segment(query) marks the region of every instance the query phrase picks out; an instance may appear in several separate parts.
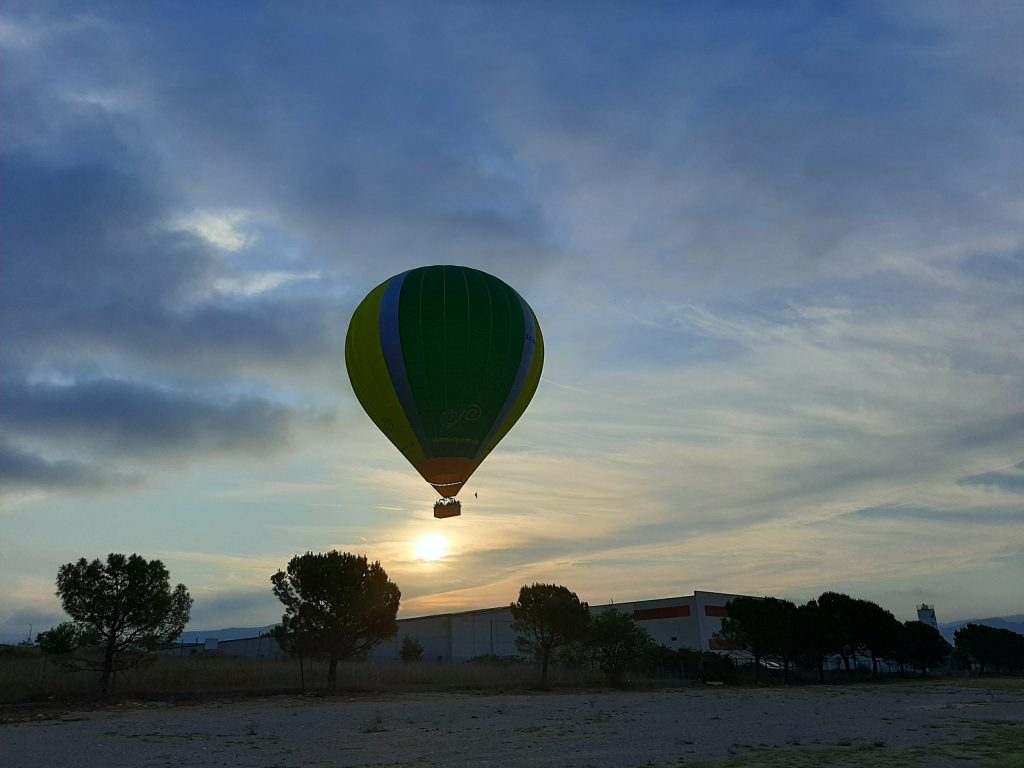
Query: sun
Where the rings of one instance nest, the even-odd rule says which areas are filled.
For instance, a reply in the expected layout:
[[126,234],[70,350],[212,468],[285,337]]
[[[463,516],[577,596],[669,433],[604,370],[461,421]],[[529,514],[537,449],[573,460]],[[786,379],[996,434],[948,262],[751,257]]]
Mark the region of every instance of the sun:
[[415,547],[415,558],[419,560],[430,561],[435,561],[445,557],[448,553],[450,548],[450,544],[447,538],[441,534],[431,533],[425,535],[418,540]]

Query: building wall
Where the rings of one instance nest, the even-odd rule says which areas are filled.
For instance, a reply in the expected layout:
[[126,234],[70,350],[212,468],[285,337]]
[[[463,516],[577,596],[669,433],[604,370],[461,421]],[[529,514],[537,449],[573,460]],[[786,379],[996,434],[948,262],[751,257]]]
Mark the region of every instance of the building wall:
[[264,658],[269,659],[288,658],[287,654],[282,651],[275,638],[268,636],[222,641],[217,643],[216,653],[223,656],[236,656],[257,659]]
[[[721,621],[726,614],[725,605],[738,595],[697,590],[694,595],[615,604],[609,607],[625,612],[631,612],[637,623],[648,631],[656,642],[674,650],[683,649],[707,651],[712,649],[711,639],[721,628]],[[596,612],[609,606],[592,606],[591,611]]]
[[690,596],[618,603],[609,605],[591,606],[591,614],[595,615],[610,607],[620,612],[632,615],[637,624],[648,631],[656,643],[673,649],[698,647],[700,634],[695,612],[694,598]]
[[452,628],[452,656],[456,659],[469,659],[485,655],[512,656],[517,654],[515,633],[512,629],[513,617],[508,607],[498,608],[453,615]]
[[424,649],[423,662],[435,662],[439,660],[443,663],[451,658],[451,614],[442,614],[438,615],[398,620],[399,629],[395,637],[378,645],[371,654],[370,661],[399,661],[402,640],[407,636],[419,642]]
[[[496,608],[399,620],[399,631],[395,638],[378,646],[370,658],[374,661],[397,661],[403,637],[408,636],[423,645],[425,662],[440,663],[461,663],[483,655],[512,656],[518,654],[511,612],[507,607]],[[633,616],[639,625],[648,630],[655,642],[673,649],[711,650],[711,638],[720,629],[726,603],[738,595],[699,591],[689,596],[590,606],[592,615],[610,607]]]
[[424,649],[423,662],[442,663],[462,662],[483,655],[510,656],[517,654],[511,613],[507,607],[398,620],[399,630],[394,638],[378,646],[369,659],[375,661],[399,661],[402,640],[407,636],[419,642]]
[[721,628],[722,619],[726,617],[725,605],[732,599],[740,596],[735,594],[695,591],[694,596],[696,604],[699,627],[699,644],[694,647],[704,651],[713,650],[712,638]]
[[161,650],[161,654],[185,656],[199,654],[206,654],[230,657],[242,657],[254,659],[268,658],[266,659],[287,658],[287,654],[281,650],[276,640],[271,635],[248,638],[219,641],[215,638],[208,638],[203,642],[180,644],[175,644]]
[[[504,657],[517,655],[516,638],[510,609],[506,606],[465,612],[401,619],[395,637],[378,645],[369,657],[372,662],[399,662],[402,639],[407,636],[419,642],[424,649],[423,662],[440,664],[461,663],[480,656],[491,655]],[[694,595],[590,606],[592,616],[609,607],[632,615],[639,625],[645,628],[657,643],[673,649],[712,650],[711,638],[720,629],[726,603],[737,595],[696,590]],[[177,646],[165,652],[184,654],[211,652],[226,656],[240,656],[250,658],[285,658],[272,636],[218,642],[215,649],[208,649],[202,644],[191,646]]]

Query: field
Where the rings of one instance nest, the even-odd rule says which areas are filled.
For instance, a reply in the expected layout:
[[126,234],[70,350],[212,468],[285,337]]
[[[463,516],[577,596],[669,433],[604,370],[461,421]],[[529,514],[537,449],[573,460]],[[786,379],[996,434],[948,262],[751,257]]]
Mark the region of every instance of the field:
[[[252,660],[212,655],[156,656],[148,665],[119,672],[114,681],[113,694],[120,698],[176,698],[314,692],[322,692],[326,685],[327,665],[324,660]],[[537,684],[538,673],[534,666],[523,664],[459,664],[455,665],[340,663],[338,674],[338,689],[350,692],[478,690],[529,690]],[[69,672],[40,653],[0,654],[0,705],[50,700],[81,700],[95,696],[98,673],[94,671]],[[563,686],[600,685],[603,678],[599,673],[553,668],[552,683]]]
[[333,696],[289,694],[270,696],[149,701],[127,700],[102,706],[35,703],[0,707],[0,763],[7,768],[73,765],[84,768],[154,766],[232,766],[260,768],[302,766],[432,766],[458,768],[474,766],[656,767],[754,768],[760,766],[898,766],[1024,768],[1024,680],[941,680],[784,688],[688,685],[674,688],[622,691],[582,687],[538,693],[520,689],[348,692]]

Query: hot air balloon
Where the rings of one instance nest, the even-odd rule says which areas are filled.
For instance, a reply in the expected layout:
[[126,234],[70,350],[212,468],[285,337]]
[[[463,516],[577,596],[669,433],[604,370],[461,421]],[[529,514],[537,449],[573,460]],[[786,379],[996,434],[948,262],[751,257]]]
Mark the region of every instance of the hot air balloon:
[[543,339],[535,314],[523,298],[502,280],[481,271],[465,267],[440,265],[415,268],[390,278],[373,289],[357,307],[348,330],[345,353],[347,370],[357,399],[377,426],[442,498],[434,506],[435,518],[452,517],[461,514],[461,504],[455,497],[471,475],[524,412],[538,386],[543,363]]

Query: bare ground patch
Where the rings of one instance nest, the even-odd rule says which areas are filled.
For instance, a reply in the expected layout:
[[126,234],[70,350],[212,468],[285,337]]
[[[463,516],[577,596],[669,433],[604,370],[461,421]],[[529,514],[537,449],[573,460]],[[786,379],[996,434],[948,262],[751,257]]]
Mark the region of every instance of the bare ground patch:
[[741,768],[761,766],[989,766],[1007,768],[1024,766],[1024,687],[944,683],[790,688],[690,688],[643,692],[586,691],[522,694],[421,693],[327,697],[282,696],[273,698],[221,700],[192,704],[132,703],[93,709],[54,708],[33,711],[0,726],[0,763],[7,768],[74,765],[83,768],[154,766],[232,766],[260,768],[303,766],[448,766],[564,766],[568,768],[710,766]]

